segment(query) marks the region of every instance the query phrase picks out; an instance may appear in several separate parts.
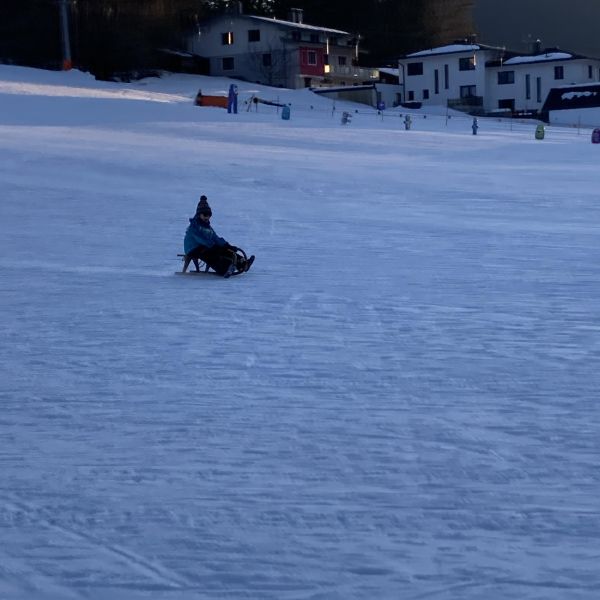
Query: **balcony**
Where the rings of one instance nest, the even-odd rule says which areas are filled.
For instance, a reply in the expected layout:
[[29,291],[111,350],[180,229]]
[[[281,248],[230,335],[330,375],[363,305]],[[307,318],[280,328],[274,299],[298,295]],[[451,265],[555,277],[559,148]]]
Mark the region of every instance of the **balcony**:
[[480,96],[467,96],[462,98],[450,99],[447,100],[447,104],[448,108],[475,115],[481,115],[484,113],[483,106],[484,97]]
[[342,66],[338,65],[325,65],[325,76],[333,77],[337,79],[350,80],[360,83],[367,81],[376,81],[379,77],[379,73],[377,69],[372,69],[346,65]]

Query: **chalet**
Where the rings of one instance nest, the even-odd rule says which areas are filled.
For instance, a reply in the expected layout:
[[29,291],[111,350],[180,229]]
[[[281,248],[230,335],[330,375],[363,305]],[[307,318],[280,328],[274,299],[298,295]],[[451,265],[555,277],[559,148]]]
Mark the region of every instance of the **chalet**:
[[478,44],[460,43],[406,55],[399,62],[403,102],[420,102],[424,105],[442,105],[468,112],[472,114],[521,113],[539,114],[551,88],[562,83],[577,84],[588,83],[600,80],[600,60],[554,49],[539,50],[527,56],[499,48]]
[[358,68],[359,37],[344,31],[304,24],[302,9],[291,9],[288,20],[284,20],[244,14],[240,3],[234,3],[228,12],[201,22],[195,35],[188,40],[188,51],[206,64],[208,75],[231,77],[263,84],[291,88],[313,87],[323,85],[344,86],[352,85],[376,78],[376,70]]

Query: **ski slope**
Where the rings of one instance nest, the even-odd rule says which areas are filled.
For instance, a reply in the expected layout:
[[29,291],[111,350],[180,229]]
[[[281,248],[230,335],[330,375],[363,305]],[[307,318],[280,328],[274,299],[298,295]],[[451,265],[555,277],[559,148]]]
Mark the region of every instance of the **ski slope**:
[[[481,119],[474,137],[467,117],[413,113],[413,130],[405,131],[399,109],[380,115],[365,106],[331,102],[308,92],[272,89],[240,82],[240,113],[192,106],[196,92],[226,94],[230,81],[182,75],[127,84],[102,83],[81,72],[55,73],[0,65],[0,530],[0,599],[5,600],[418,600],[594,600],[600,596],[600,248],[599,146],[590,144],[590,130],[548,128],[543,142],[534,139],[535,124]],[[258,257],[250,273],[230,279],[174,277],[186,227],[201,193],[208,196],[217,233]],[[291,104],[291,120],[283,121],[275,107],[246,105],[252,95]],[[341,110],[353,112],[352,124],[340,125]]]

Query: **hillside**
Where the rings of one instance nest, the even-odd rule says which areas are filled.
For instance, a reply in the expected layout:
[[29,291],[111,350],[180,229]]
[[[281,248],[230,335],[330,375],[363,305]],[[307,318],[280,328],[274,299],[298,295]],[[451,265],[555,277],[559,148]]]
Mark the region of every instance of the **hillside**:
[[[597,566],[600,541],[598,442],[600,438],[598,300],[600,293],[598,150],[588,131],[548,127],[545,141],[534,140],[534,124],[481,119],[478,136],[471,135],[469,118],[413,112],[413,130],[404,130],[402,113],[333,103],[310,93],[240,84],[241,106],[255,94],[291,104],[291,120],[283,120],[276,107],[243,108],[238,115],[192,105],[196,92],[225,93],[230,81],[171,75],[128,85],[95,81],[90,75],[0,66],[0,443],[0,598],[6,600],[298,600],[302,599],[595,600],[600,583]],[[201,193],[208,196],[217,233],[258,256],[250,273],[229,279],[176,277],[184,232]],[[351,111],[352,123],[341,125],[341,110]]]

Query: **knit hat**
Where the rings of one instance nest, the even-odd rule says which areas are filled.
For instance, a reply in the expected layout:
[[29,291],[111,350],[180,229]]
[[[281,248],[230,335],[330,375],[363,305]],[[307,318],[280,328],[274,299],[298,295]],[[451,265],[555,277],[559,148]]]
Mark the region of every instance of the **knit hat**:
[[212,216],[212,211],[205,195],[202,195],[196,209],[196,214],[206,214],[210,216]]

